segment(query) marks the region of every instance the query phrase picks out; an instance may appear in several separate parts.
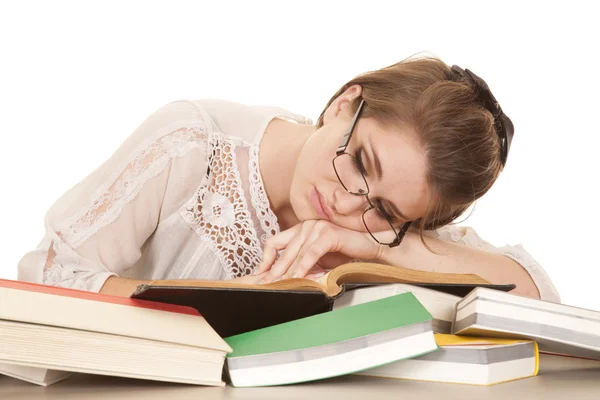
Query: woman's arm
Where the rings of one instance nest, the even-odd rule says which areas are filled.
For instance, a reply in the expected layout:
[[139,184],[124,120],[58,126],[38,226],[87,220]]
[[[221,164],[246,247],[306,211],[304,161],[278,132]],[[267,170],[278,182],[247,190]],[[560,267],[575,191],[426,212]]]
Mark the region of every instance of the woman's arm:
[[152,281],[146,280],[138,280],[126,278],[122,278],[117,276],[111,276],[106,280],[101,289],[100,293],[124,297],[129,297],[135,290],[138,285],[144,284],[148,284]]
[[[514,246],[497,248],[484,241],[471,230],[454,226],[441,230],[426,233],[425,240],[432,252],[421,241],[420,233],[410,231],[399,247],[391,248],[375,243],[368,233],[353,231],[322,220],[317,221],[309,220],[297,225],[270,238],[265,244],[263,259],[255,271],[260,274],[266,273],[262,283],[266,283],[279,279],[306,276],[309,270],[317,264],[326,268],[333,268],[352,259],[358,259],[384,263],[410,269],[454,273],[473,273],[494,284],[515,284],[516,288],[513,292],[521,295],[553,301],[559,301],[558,295],[550,281],[541,268],[524,250]],[[510,257],[521,259],[521,263],[517,262]]]
[[18,280],[27,281],[88,291],[121,294],[134,287],[135,283],[110,277],[121,275],[138,262],[142,255],[144,243],[153,234],[161,219],[183,198],[192,194],[206,170],[206,140],[205,125],[199,111],[195,106],[186,102],[173,102],[162,107],[146,118],[109,159],[58,199],[46,214],[45,223],[45,236],[36,249],[25,254],[19,263]]
[[387,264],[401,266],[406,268],[444,273],[473,273],[494,284],[515,284],[517,288],[513,292],[527,297],[540,298],[540,294],[534,281],[527,271],[519,264],[513,260],[503,255],[465,246],[431,237],[425,236],[425,241],[433,252],[428,249],[421,240],[419,233],[415,232],[408,232],[401,245],[393,248],[382,247],[380,262]]
[[[100,293],[114,295],[124,297],[129,297],[135,290],[138,285],[145,284],[149,284],[153,281],[147,280],[139,280],[126,278],[122,278],[117,276],[110,276],[105,282],[100,291]],[[234,282],[249,284],[259,284],[264,277],[265,274],[260,274],[258,275],[250,275],[237,278],[232,280]]]

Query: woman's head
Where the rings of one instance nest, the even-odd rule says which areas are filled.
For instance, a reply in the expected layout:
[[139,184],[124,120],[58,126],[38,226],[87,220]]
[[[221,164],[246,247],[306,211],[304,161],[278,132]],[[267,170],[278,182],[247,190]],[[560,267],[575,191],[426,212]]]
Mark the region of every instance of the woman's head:
[[[317,130],[307,143],[305,154],[300,156],[299,163],[307,164],[311,159],[324,172],[323,160],[315,160],[320,157],[332,164],[325,154],[331,154],[347,130],[353,116],[362,100],[364,104],[354,135],[355,147],[350,143],[348,152],[367,148],[374,142],[389,179],[378,186],[373,175],[366,179],[388,206],[395,205],[411,218],[415,218],[423,229],[433,229],[453,221],[489,190],[502,170],[501,141],[497,131],[497,122],[491,112],[479,101],[472,80],[435,58],[418,58],[406,60],[382,69],[362,74],[345,84],[330,100],[317,121]],[[338,209],[334,203],[341,197],[339,189],[329,189],[326,184],[319,192],[330,191],[325,197],[330,208]],[[363,154],[363,159],[369,159],[370,150]],[[327,181],[331,181],[331,175],[326,171]],[[292,206],[294,187],[292,183]]]

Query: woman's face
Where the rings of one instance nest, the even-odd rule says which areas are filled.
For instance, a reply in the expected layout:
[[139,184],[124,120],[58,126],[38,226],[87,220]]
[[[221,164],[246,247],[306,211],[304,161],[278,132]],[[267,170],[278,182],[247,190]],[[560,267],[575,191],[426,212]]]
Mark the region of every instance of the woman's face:
[[[372,119],[359,118],[345,152],[359,159],[369,187],[369,198],[373,204],[382,206],[386,211],[394,216],[394,226],[398,228],[405,222],[421,218],[425,213],[430,199],[431,191],[426,181],[426,157],[415,139],[415,135],[408,126],[395,129],[385,128]],[[326,219],[339,226],[365,232],[365,227],[361,218],[363,213],[369,206],[365,197],[348,193],[339,181],[331,161],[336,157],[336,150],[350,126],[354,115],[348,112],[348,102],[352,97],[345,98],[342,94],[329,108],[324,117],[324,125],[313,133],[305,143],[299,156],[291,185],[290,196],[292,208],[300,221],[312,219]],[[389,226],[379,221],[382,228],[370,230],[388,230]],[[338,171],[341,175],[355,173],[346,170]],[[336,162],[336,167],[347,165]],[[380,177],[376,165],[380,164]]]

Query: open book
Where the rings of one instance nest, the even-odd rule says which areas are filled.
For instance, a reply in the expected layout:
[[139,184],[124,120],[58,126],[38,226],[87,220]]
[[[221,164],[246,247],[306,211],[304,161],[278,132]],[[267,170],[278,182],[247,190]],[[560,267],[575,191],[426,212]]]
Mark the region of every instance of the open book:
[[512,290],[515,285],[493,285],[475,274],[461,274],[439,273],[407,269],[383,264],[362,262],[353,262],[338,267],[316,281],[308,279],[288,279],[261,285],[226,281],[180,280],[158,280],[139,286],[131,296],[133,298],[195,307],[222,337],[226,337],[277,324],[286,322],[332,310],[333,302],[346,291],[365,286],[389,283],[406,283],[423,286],[463,297],[476,287],[486,287],[506,291]]

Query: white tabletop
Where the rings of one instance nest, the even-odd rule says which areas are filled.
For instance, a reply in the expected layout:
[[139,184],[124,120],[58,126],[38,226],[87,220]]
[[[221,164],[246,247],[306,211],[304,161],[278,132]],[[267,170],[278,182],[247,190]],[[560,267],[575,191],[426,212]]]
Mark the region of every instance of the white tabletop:
[[3,376],[0,377],[0,400],[68,399],[126,399],[130,400],[173,399],[211,400],[216,399],[314,399],[322,398],[350,400],[397,399],[503,399],[513,398],[526,399],[600,399],[600,361],[594,361],[571,358],[541,355],[539,376],[487,387],[354,376],[346,376],[304,384],[277,387],[255,388],[208,387],[174,384],[103,376],[77,375],[48,387],[42,387]]

